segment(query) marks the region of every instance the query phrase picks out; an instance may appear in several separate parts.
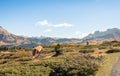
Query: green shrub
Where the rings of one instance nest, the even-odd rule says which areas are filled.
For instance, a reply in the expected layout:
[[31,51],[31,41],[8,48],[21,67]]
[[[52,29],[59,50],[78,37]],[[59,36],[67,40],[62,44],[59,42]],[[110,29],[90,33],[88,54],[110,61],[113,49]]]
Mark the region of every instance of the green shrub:
[[114,44],[110,42],[103,42],[103,43],[99,45],[104,46],[110,46]]
[[69,55],[67,56],[61,56],[47,60],[43,61],[35,66],[39,66],[41,65],[47,67],[49,67],[53,70],[51,71],[49,76],[89,76],[89,75],[93,76],[95,73],[95,71],[97,71],[101,60],[100,58],[96,58],[89,55],[84,55],[86,56],[82,55],[72,55],[74,56]]
[[97,45],[86,45],[81,48],[82,49],[92,49],[97,47]]
[[[49,67],[39,66],[22,66],[18,65],[16,66],[15,64],[14,66],[4,67],[0,68],[0,76],[49,76],[49,74],[51,70]],[[3,68],[4,68],[4,69],[3,70]]]
[[0,60],[0,64],[4,64],[7,63],[7,60]]
[[111,49],[106,52],[107,53],[113,53],[120,52],[120,49]]
[[100,50],[108,48],[105,46],[99,46],[98,49]]
[[85,53],[91,53],[95,51],[92,49],[82,49],[78,52]]
[[58,55],[62,54],[62,50],[60,48],[60,44],[57,44],[54,49],[56,53],[54,56],[58,56]]

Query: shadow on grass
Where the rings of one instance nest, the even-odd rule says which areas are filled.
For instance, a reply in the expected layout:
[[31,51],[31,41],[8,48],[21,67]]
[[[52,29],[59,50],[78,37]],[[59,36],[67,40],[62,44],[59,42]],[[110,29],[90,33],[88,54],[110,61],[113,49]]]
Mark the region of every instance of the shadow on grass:
[[54,54],[53,57],[55,57],[63,54],[62,51],[63,50],[56,50],[55,56]]

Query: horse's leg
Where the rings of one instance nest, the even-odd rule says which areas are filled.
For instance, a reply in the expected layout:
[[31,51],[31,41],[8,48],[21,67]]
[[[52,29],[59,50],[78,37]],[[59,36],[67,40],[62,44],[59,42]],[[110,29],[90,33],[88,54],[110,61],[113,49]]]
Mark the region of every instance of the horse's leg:
[[40,56],[40,52],[38,52],[38,54],[36,58],[38,58]]
[[36,50],[32,50],[32,55],[33,57],[31,58],[35,58]]

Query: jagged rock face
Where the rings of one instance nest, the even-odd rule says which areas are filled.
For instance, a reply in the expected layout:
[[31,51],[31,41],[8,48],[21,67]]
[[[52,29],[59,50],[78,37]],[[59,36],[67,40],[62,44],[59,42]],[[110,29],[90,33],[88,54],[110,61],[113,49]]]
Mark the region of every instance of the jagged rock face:
[[104,39],[108,38],[106,39],[111,38],[116,39],[120,39],[120,29],[114,28],[113,29],[109,29],[103,32],[99,32],[101,31],[98,32],[98,31],[94,33],[94,34],[89,35],[85,38],[90,38],[88,37],[95,38],[106,38]]
[[101,43],[105,41],[107,41],[118,40],[119,42],[120,38],[120,29],[116,28],[111,28],[113,29],[107,29],[107,30],[102,32],[98,31],[94,31],[96,32],[92,34],[90,34],[82,39],[85,40],[83,41],[87,40],[91,42],[97,43]]

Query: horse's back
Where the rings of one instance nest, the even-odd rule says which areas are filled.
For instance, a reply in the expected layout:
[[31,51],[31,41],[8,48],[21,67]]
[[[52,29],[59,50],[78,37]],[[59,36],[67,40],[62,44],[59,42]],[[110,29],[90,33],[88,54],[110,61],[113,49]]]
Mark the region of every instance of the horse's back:
[[37,49],[35,50],[40,52],[43,48],[41,45],[40,45],[36,47],[33,49]]

